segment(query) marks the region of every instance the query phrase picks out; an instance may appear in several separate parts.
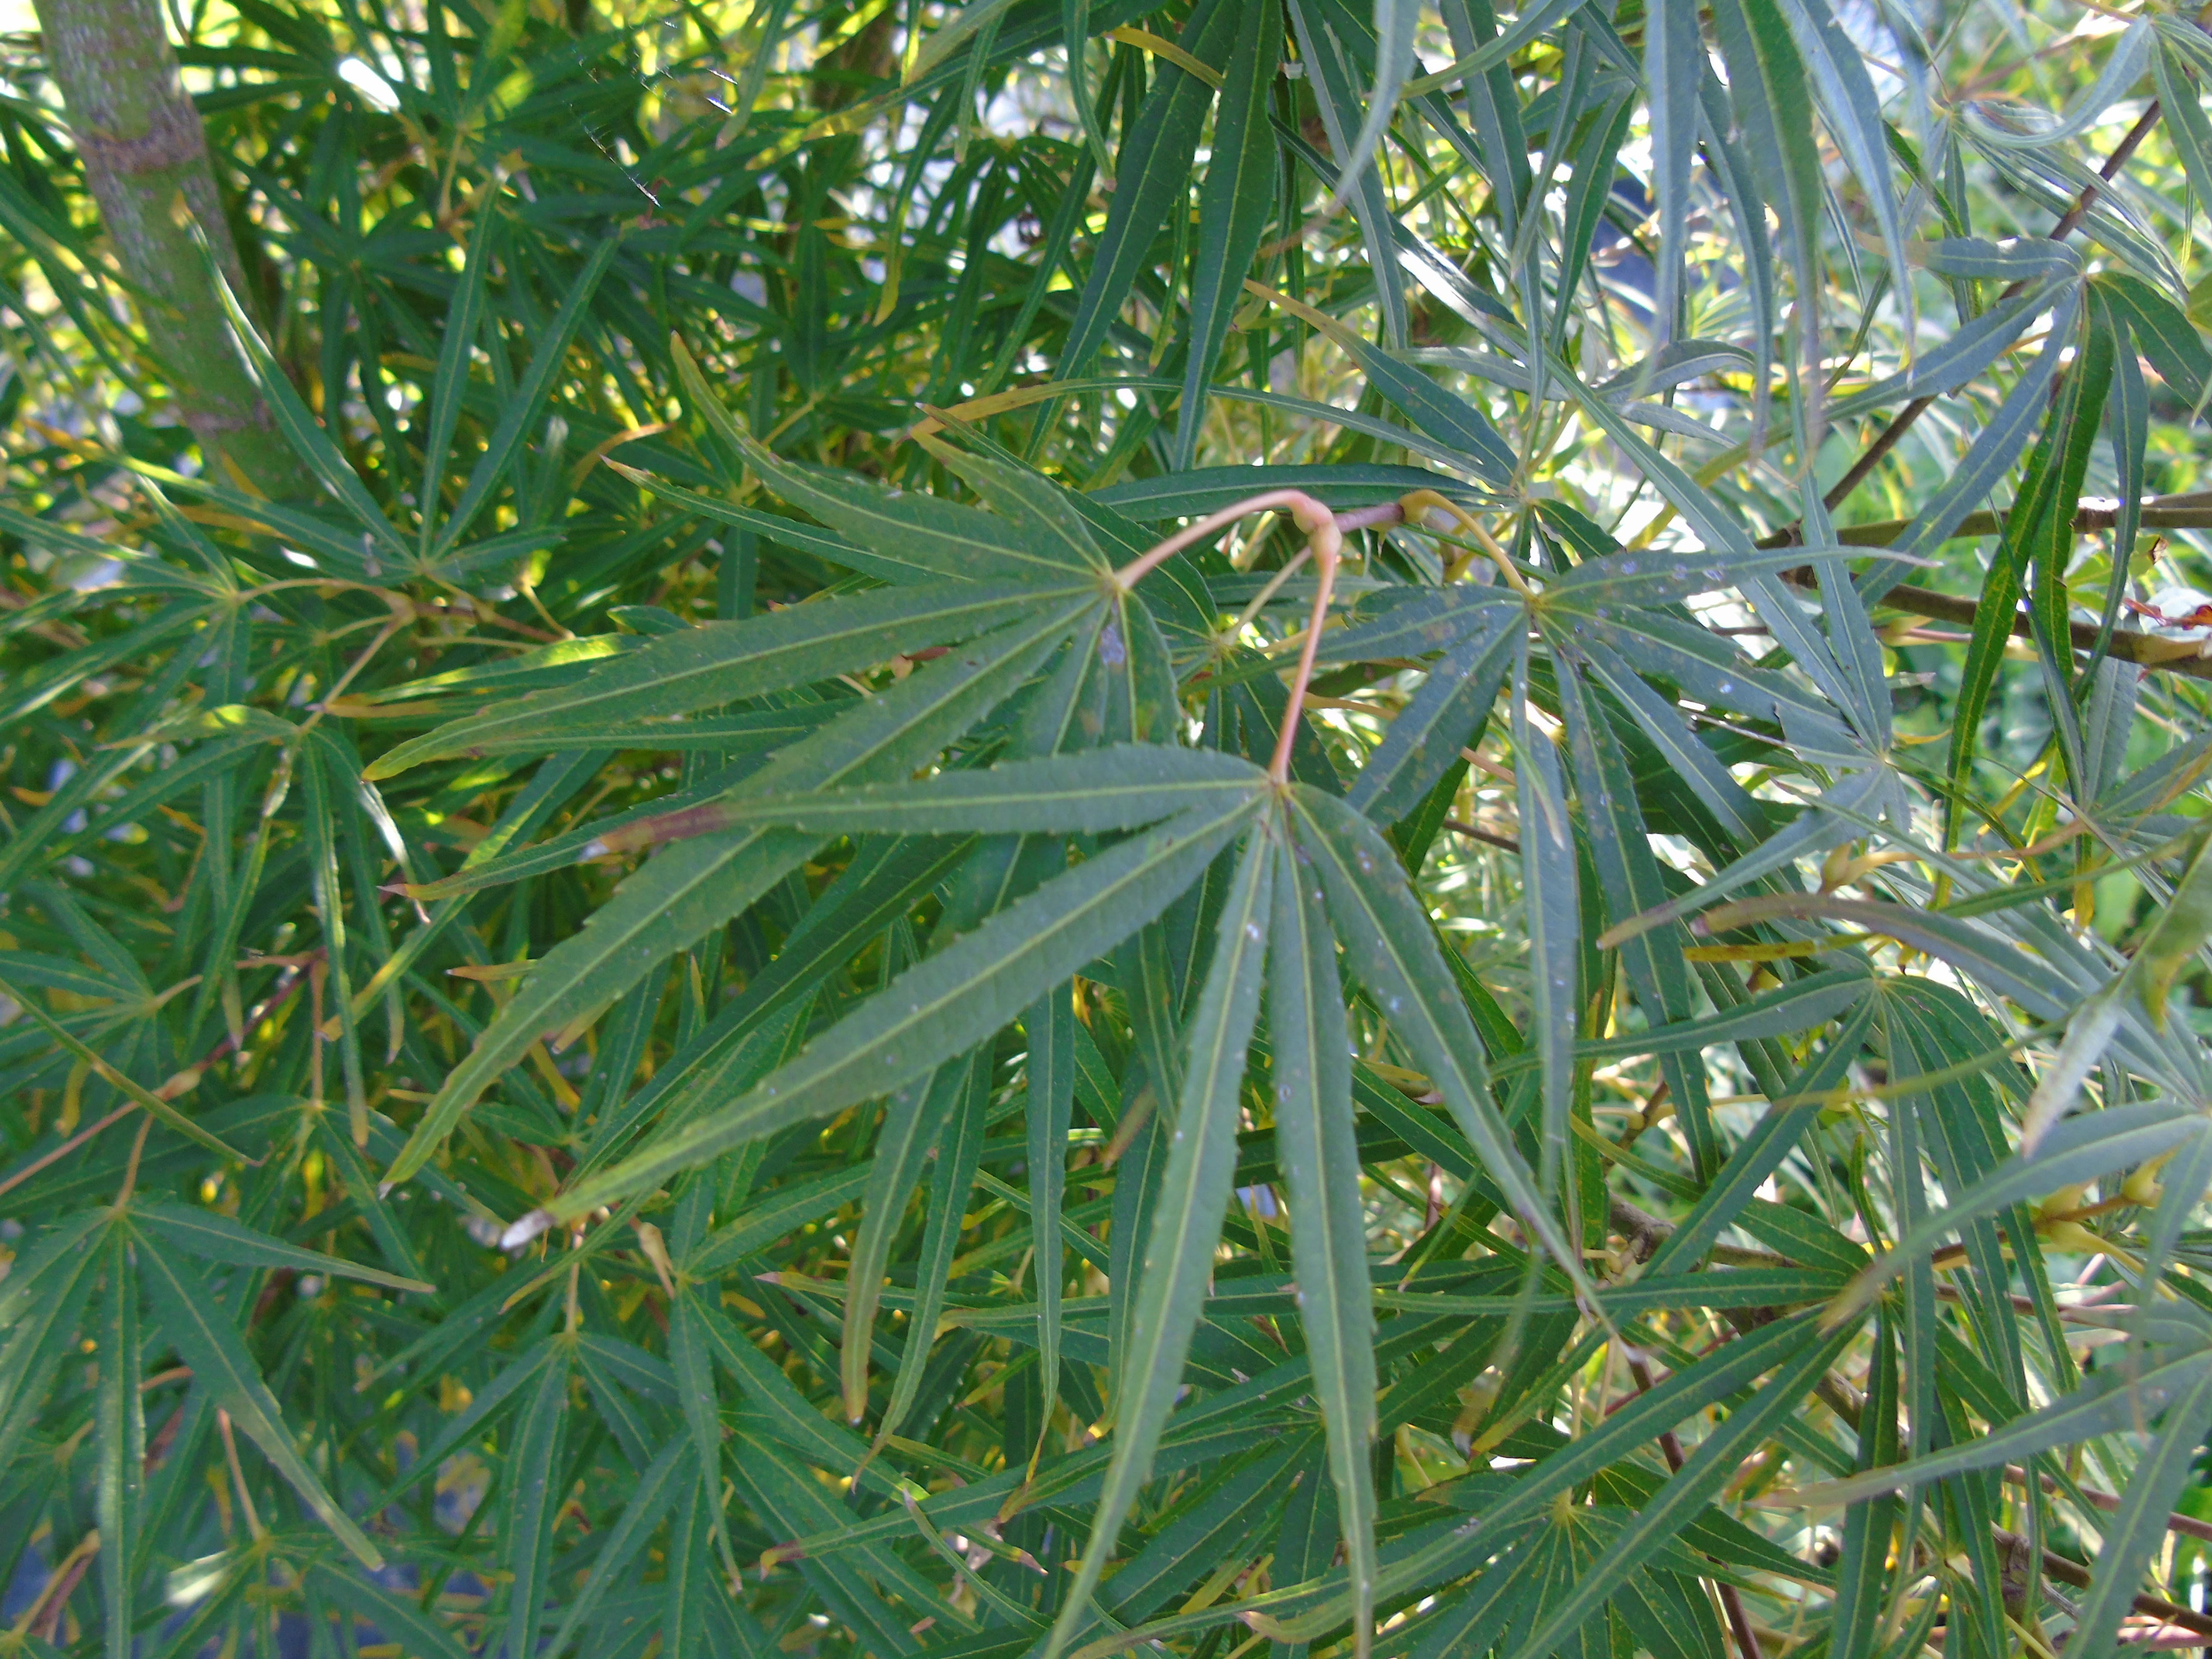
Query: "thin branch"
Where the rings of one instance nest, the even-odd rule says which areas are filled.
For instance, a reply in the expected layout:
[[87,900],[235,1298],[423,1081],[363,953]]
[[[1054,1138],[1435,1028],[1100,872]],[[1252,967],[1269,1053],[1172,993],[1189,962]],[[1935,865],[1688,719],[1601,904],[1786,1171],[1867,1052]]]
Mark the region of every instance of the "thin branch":
[[[2170,1513],[2166,1523],[2167,1530],[2205,1540],[2212,1540],[2212,1523],[2177,1513]],[[2117,1512],[2122,1501],[2118,1495],[2077,1485],[2075,1490],[2095,1508],[2106,1512]],[[2015,1486],[2026,1486],[2026,1472],[2018,1465],[2006,1465],[2003,1478]],[[2045,1491],[2057,1494],[2060,1490],[2058,1484],[2049,1474],[2040,1476]]]
[[1520,853],[1521,848],[1519,842],[1454,817],[1446,817],[1442,822],[1442,827],[1464,837],[1513,853]]
[[18,1638],[27,1633],[50,1644],[56,1638],[63,1613],[102,1542],[95,1529],[86,1534],[57,1566],[36,1598],[17,1620],[10,1633]]
[[[1824,505],[1832,510],[1850,496],[1937,398],[1931,396],[1915,398],[1905,405],[1823,497]],[[2100,184],[2110,184],[2158,120],[2161,108],[2154,99],[2117,146],[2100,170],[2100,182],[2085,185],[2072,207],[2058,220],[2046,239],[2063,241],[2079,227],[2100,192]],[[2024,280],[2010,284],[2001,295],[2000,301],[2014,297],[2027,287]]]
[[[2189,677],[2212,679],[2212,659],[2198,653],[2205,647],[2197,642],[2116,629],[2109,638],[2106,654],[2114,659]],[[1910,614],[1972,626],[1981,606],[1977,599],[1902,584],[1885,593],[1880,604]],[[2075,649],[2094,650],[2100,629],[2095,624],[2069,620],[2069,637]],[[2032,637],[2033,623],[2027,615],[2014,617],[2011,631],[2017,637]]]
[[[1741,1659],[1762,1659],[1762,1652],[1751,1621],[1735,1584],[1713,1580]],[[1686,1461],[1679,1438],[1671,1428],[1662,1431],[1657,1439],[1671,1472],[1679,1473]],[[1647,1362],[1639,1355],[1629,1358],[1629,1368],[1640,1394],[1649,1394],[1654,1384]]]
[[0,1182],[0,1195],[27,1180],[96,1136],[110,1126],[138,1109],[137,1102],[128,1102]]
[[[1865,449],[1839,480],[1823,495],[1823,504],[1832,511],[1856,489],[1937,399],[1931,395],[1911,399]],[[1793,545],[1801,534],[1801,524],[1793,524],[1783,533],[1790,538],[1778,544]]]
[[[2212,492],[2199,491],[2148,499],[2139,506],[2141,528],[2151,530],[2212,528]],[[1838,528],[1836,541],[1845,547],[1889,547],[1914,521],[1907,519],[1894,519]],[[2076,535],[2112,530],[2119,518],[2121,503],[2110,498],[2087,498],[2074,515],[2071,528]],[[1966,515],[1947,539],[1958,540],[2001,533],[2009,515],[1984,509]],[[1759,538],[1754,545],[1763,550],[1776,550],[1796,545],[1794,525]]]
[[[2148,1594],[2138,1594],[2130,1600],[2133,1611],[2154,1617],[2165,1623],[2197,1632],[2200,1638],[2212,1638],[2212,1618]],[[2041,1551],[2042,1570],[2051,1577],[2075,1588],[2087,1587],[2092,1580],[2089,1569],[2049,1549]],[[2009,1551],[2027,1549],[2026,1539],[2000,1528],[1995,1529],[1999,1543]]]

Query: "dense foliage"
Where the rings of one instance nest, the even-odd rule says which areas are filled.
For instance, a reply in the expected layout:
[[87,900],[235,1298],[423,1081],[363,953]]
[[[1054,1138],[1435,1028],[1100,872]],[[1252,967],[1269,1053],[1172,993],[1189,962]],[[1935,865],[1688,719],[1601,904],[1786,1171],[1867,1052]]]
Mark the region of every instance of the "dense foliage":
[[1942,0],[1544,0],[1502,21],[1486,1],[922,0],[197,0],[167,18],[206,158],[146,0],[39,0],[46,31],[0,40],[0,759],[1,1654],[1112,1654],[2041,1658],[2209,1642],[2197,1455],[2212,1423],[2207,726],[2212,513],[2199,482],[2212,43],[2189,11]]

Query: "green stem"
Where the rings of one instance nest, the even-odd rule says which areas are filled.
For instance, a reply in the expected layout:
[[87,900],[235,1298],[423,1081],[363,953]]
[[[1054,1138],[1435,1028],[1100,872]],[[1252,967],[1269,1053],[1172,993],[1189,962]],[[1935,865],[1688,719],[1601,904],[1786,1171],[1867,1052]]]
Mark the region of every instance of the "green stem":
[[163,372],[184,421],[217,473],[234,471],[272,498],[315,495],[308,474],[278,434],[234,346],[219,301],[199,281],[203,265],[188,222],[196,219],[224,275],[243,302],[248,293],[221,203],[200,118],[180,81],[179,62],[167,36],[159,0],[35,0],[50,70],[61,90],[88,184],[125,277],[133,289],[152,354]]

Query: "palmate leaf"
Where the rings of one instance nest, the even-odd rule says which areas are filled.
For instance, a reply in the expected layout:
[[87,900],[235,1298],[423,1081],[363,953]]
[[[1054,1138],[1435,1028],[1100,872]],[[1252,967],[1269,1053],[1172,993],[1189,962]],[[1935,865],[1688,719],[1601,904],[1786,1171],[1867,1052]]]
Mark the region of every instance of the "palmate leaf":
[[1051,1423],[1060,1386],[1064,1243],[1061,1235],[1069,1137],[1073,1118],[1077,1060],[1072,983],[1050,990],[1024,1018],[1027,1041],[1027,1149],[1031,1178],[1027,1201],[1036,1259],[1036,1342],[1042,1386],[1038,1413],[1041,1425]]
[[2107,1531],[2077,1623],[2076,1638],[2087,1652],[2108,1653],[2117,1650],[2120,1623],[2133,1603],[2144,1564],[2156,1558],[2172,1516],[2173,1503],[2187,1480],[2183,1459],[2212,1426],[2212,1378],[2200,1375],[2186,1392],[2172,1398],[2158,1437],[2143,1449],[2146,1468],[2130,1486]]
[[[680,790],[627,811],[613,813],[529,844],[500,850],[519,837],[496,832],[479,842],[457,872],[436,880],[406,884],[407,896],[418,901],[448,901],[550,872],[568,869],[597,854],[593,848],[636,825],[662,819],[691,804],[712,801],[736,779],[756,775],[771,757],[757,753],[706,775],[694,789]],[[588,773],[605,759],[608,750],[586,748],[554,756],[544,763],[549,783],[574,763],[576,771]],[[811,707],[818,717],[790,720],[772,717],[792,737],[807,736],[848,710],[842,701]],[[721,751],[743,755],[753,744],[741,738]]]
[[[641,1476],[615,1532],[599,1557],[590,1578],[564,1608],[562,1621],[550,1642],[555,1652],[562,1650],[613,1583],[620,1582],[631,1559],[642,1549],[669,1507],[685,1495],[686,1476],[696,1474],[689,1462],[693,1452],[685,1439],[672,1439]],[[444,1643],[426,1643],[443,1659],[452,1659]],[[424,1633],[415,1633],[414,1639],[425,1640]]]
[[457,1659],[466,1651],[444,1624],[422,1612],[412,1600],[344,1569],[318,1562],[308,1571],[316,1591],[348,1613],[363,1618],[432,1659]]
[[673,1647],[677,1644],[704,1644],[709,1599],[719,1599],[719,1587],[714,1582],[714,1555],[710,1546],[710,1516],[704,1486],[696,1486],[678,1501],[675,1518],[668,1528],[668,1577],[661,1580],[661,1627]]
[[[1789,1306],[1818,1299],[1840,1288],[1840,1275],[1833,1270],[1742,1267],[1692,1274],[1674,1274],[1607,1291],[1607,1310],[1621,1318],[1637,1317],[1658,1308],[1693,1305],[1717,1308]],[[1377,1291],[1377,1304],[1405,1311],[1475,1316],[1576,1312],[1576,1299],[1561,1291],[1533,1294],[1517,1291],[1489,1295],[1462,1295],[1451,1292]]]
[[[1916,307],[1910,283],[1905,279],[1905,237],[1890,173],[1890,155],[1877,96],[1863,57],[1848,36],[1828,0],[1747,0],[1747,9],[1755,15],[1772,4],[1786,21],[1821,109],[1827,129],[1857,176],[1882,235],[1909,331],[1914,327]],[[1803,125],[1801,108],[1778,110],[1781,120]]]
[[[399,1646],[410,1652],[1017,1655],[1232,1650],[1673,1659],[1826,1645],[1831,1659],[2115,1647],[2188,1593],[2192,1556],[2155,1547],[2198,1479],[2212,1058],[2196,1024],[2206,748],[2192,493],[2209,358],[2183,290],[2212,47],[2185,18],[2039,51],[2057,12],[1968,6],[1869,33],[1830,0],[1631,7],[1313,0],[1148,14],[1136,0],[900,7],[700,0],[635,31],[539,5],[187,7],[123,108],[92,108],[67,54],[94,34],[134,65],[133,7],[46,0],[2,94],[0,703],[0,1569],[27,1652]],[[96,165],[170,85],[190,85],[209,155],[148,176]],[[246,403],[218,409],[161,343],[173,321],[251,362]],[[1330,608],[1316,569],[1278,489],[1340,518]],[[2102,1546],[2081,1585],[2013,1570],[2076,1531]],[[207,251],[146,266],[183,187]],[[1225,508],[1232,521],[1124,585],[1161,536]],[[373,1582],[331,1532],[346,1516],[392,1565]]]
[[[2027,447],[2058,367],[2061,353],[2056,343],[2071,333],[2079,304],[2080,289],[2069,289],[2051,312],[2051,343],[2014,385],[1946,484],[1923,507],[1894,545],[1905,553],[1917,553],[1947,538]],[[1872,603],[1907,574],[1903,564],[1887,561],[1859,580],[1862,598]]]
[[219,1213],[159,1200],[142,1200],[133,1208],[134,1218],[167,1243],[201,1259],[231,1266],[287,1269],[345,1277],[396,1291],[430,1292],[434,1287],[424,1282],[396,1276],[372,1267],[294,1246],[252,1231]]
[[403,567],[411,556],[404,539],[299,396],[228,282],[204,239],[198,245],[205,264],[199,277],[216,294],[226,322],[257,388],[268,401],[272,416],[323,489],[346,508],[362,534],[364,562],[372,544]]
[[608,238],[596,246],[574,280],[568,285],[560,308],[539,334],[529,365],[510,396],[470,472],[459,499],[439,527],[434,546],[444,565],[459,573],[465,560],[453,556],[455,544],[483,510],[516,460],[527,434],[543,410],[574,332],[581,325],[595,291],[621,246],[619,238]]
[[508,1583],[503,1651],[512,1659],[528,1652],[537,1632],[549,1585],[551,1536],[557,1503],[555,1481],[568,1423],[567,1402],[573,1345],[556,1340],[531,1396],[522,1403],[509,1473],[510,1520],[507,1529]]
[[[1368,117],[1359,109],[1355,69],[1349,43],[1338,30],[1356,34],[1355,17],[1348,11],[1334,14],[1317,0],[1287,0],[1291,30],[1311,78],[1316,104],[1334,154],[1350,158],[1368,125]],[[1389,203],[1377,171],[1364,166],[1356,173],[1342,175],[1334,182],[1342,198],[1349,201],[1358,221],[1381,313],[1384,342],[1391,347],[1403,347],[1407,339],[1407,310],[1391,234]],[[1401,64],[1392,78],[1404,75]]]
[[[762,1084],[750,1097],[696,1123],[643,1155],[565,1196],[555,1211],[516,1229],[525,1237],[565,1207],[588,1208],[804,1116],[820,1115],[880,1086],[878,1065],[889,1063],[909,1073],[988,1031],[1015,1011],[1012,996],[991,989],[1026,964],[1042,963],[1048,975],[1066,970],[1050,965],[1062,951],[1070,967],[1099,948],[1082,932],[1074,932],[1073,945],[1059,939],[1080,925],[1091,893],[1114,891],[1137,873],[1150,874],[1170,898],[1176,889],[1159,861],[1170,852],[1184,871],[1201,870],[1226,835],[1236,833],[1265,797],[1249,769],[1208,759],[1198,766],[1200,776],[1234,782],[1236,793],[1219,807],[1186,809],[1185,818],[1089,861],[1005,914],[1004,941],[995,921],[891,984],[874,1007],[845,1023],[807,1055]],[[1250,1014],[1240,1035],[1204,1071],[1183,1067],[1192,1094],[1178,1110],[1154,1226],[1197,1226],[1188,1244],[1153,1249],[1146,1280],[1157,1287],[1142,1294],[1130,1334],[1134,1395],[1117,1410],[1116,1474],[1110,1475],[1094,1540],[1109,1540],[1143,1474],[1169,1399],[1178,1382],[1197,1304],[1176,1283],[1210,1260],[1219,1211],[1225,1201],[1230,1143],[1216,1143],[1223,1130],[1200,1126],[1223,1121],[1243,1067],[1241,1056]],[[1354,1527],[1371,1528],[1356,1449],[1364,1412],[1352,1402],[1372,1397],[1371,1360],[1365,1359],[1364,1250],[1346,1251],[1358,1235],[1356,1224],[1340,1211],[1332,1227],[1321,1207],[1304,1250],[1320,1249],[1321,1288],[1310,1293],[1340,1310],[1341,1333],[1325,1352],[1330,1356],[1328,1413],[1340,1435],[1336,1478],[1347,1487],[1347,1516]],[[1066,824],[1064,802],[1036,793],[1031,778],[1066,779],[1061,792],[1085,790],[1098,774],[1118,781],[1125,773],[1157,789],[1171,806],[1182,799],[1172,785],[1160,786],[1164,756],[1110,750],[1097,755],[1016,765],[981,777],[1013,784],[1044,805],[1006,817],[1001,803],[1024,798],[991,787],[979,801],[990,829],[1000,831]],[[856,1297],[847,1302],[846,1384],[848,1412],[861,1409],[866,1346],[868,1300]],[[879,1152],[872,1188],[877,1214],[887,1216],[915,1177],[912,1163]],[[1304,1118],[1319,1159],[1326,1136],[1344,1137],[1348,1125],[1322,1105],[1310,1082]],[[1241,889],[1232,885],[1226,915],[1237,939],[1256,947],[1267,936],[1262,922],[1235,923],[1240,890],[1249,908],[1259,906],[1256,874],[1248,874]],[[917,1147],[933,1133],[913,1110],[920,1101],[945,1092],[933,1086],[893,1109],[890,1122],[915,1127],[899,1144]],[[1310,1209],[1317,1187],[1317,1165],[1298,1156],[1292,1158],[1293,1183],[1304,1190]],[[1173,835],[1185,821],[1208,826],[1195,838]],[[1249,976],[1255,998],[1259,957],[1237,973]],[[856,1269],[872,1291],[879,1268]],[[900,1051],[926,1031],[926,1045],[918,1054]],[[1155,819],[1164,808],[1154,804],[1133,817]],[[1285,1131],[1300,1121],[1298,1110],[1285,1106]],[[1206,1081],[1220,1067],[1227,1067],[1225,1085]],[[1127,847],[1151,854],[1150,860],[1130,860]],[[1072,1634],[1073,1613],[1067,1613],[1060,1628]],[[971,816],[947,821],[963,827],[980,820]],[[1306,1023],[1319,1017],[1310,994]],[[1357,1290],[1346,1299],[1347,1266]],[[1245,854],[1246,868],[1267,852]],[[1281,1074],[1289,1088],[1297,1073],[1285,1069]],[[948,775],[957,787],[969,782],[962,775]],[[1289,1022],[1291,1005],[1285,1004],[1279,1019]],[[1309,936],[1303,923],[1292,940]],[[1202,1000],[1199,1030],[1207,1018]]]
[[130,1079],[52,1016],[31,994],[21,991],[7,979],[0,976],[0,995],[5,995],[12,1006],[27,1017],[68,1054],[113,1085],[149,1115],[211,1152],[242,1160],[242,1157],[220,1138],[188,1116],[158,1093]]
[[1671,335],[1680,305],[1692,155],[1698,134],[1698,96],[1705,66],[1697,11],[1688,5],[1668,3],[1654,7],[1646,32],[1644,74],[1650,96],[1655,160],[1655,191],[1661,215],[1659,288],[1654,301],[1660,326]]
[[[1552,1608],[1582,1599],[1576,1592],[1585,1574],[1634,1517],[1632,1511],[1610,1505],[1571,1508],[1553,1520],[1532,1528],[1482,1578],[1467,1601],[1423,1623],[1417,1653],[1426,1658],[1457,1651],[1487,1650],[1520,1629],[1548,1622]],[[1668,1553],[1658,1565],[1638,1571],[1614,1589],[1602,1613],[1588,1618],[1581,1629],[1570,1632],[1559,1652],[1582,1655],[1607,1651],[1618,1632],[1644,1650],[1680,1659],[1718,1651],[1722,1640],[1706,1594],[1669,1569],[1687,1566],[1678,1553]]]
[[990,1055],[979,1050],[967,1066],[965,1095],[939,1135],[927,1194],[927,1213],[915,1268],[920,1291],[908,1324],[908,1336],[878,1428],[878,1444],[903,1427],[929,1374],[933,1341],[945,1310],[948,1283],[964,1227],[968,1196],[976,1182],[983,1146],[991,1080]]
[[[1601,702],[1586,690],[1577,663],[1555,656],[1558,689],[1573,763],[1576,802],[1607,913],[1622,921],[1664,902],[1665,884],[1635,796],[1626,755]],[[1639,1002],[1661,1023],[1669,1024],[1694,1017],[1693,981],[1675,930],[1652,930],[1622,942],[1620,963]],[[1662,1060],[1662,1075],[1674,1096],[1695,1169],[1711,1170],[1720,1162],[1703,1068],[1674,1058]],[[1702,750],[1692,737],[1686,746]]]
[[[586,1173],[602,1166],[629,1145],[629,1131],[647,1123],[660,1130],[680,1124],[736,1087],[748,1086],[783,1058],[800,1009],[815,996],[821,981],[909,910],[957,866],[968,847],[957,840],[934,839],[879,842],[852,864],[789,937],[775,962],[705,1027],[609,1120],[579,1166]],[[759,1225],[774,1223],[773,1204],[752,1219]],[[710,1237],[723,1241],[728,1230],[719,1230]]]
[[[410,1176],[490,1081],[534,1042],[605,1006],[657,963],[741,909],[805,857],[820,841],[805,832],[738,829],[684,842],[647,865],[593,920],[592,927],[548,957],[453,1073],[385,1178],[391,1184]],[[933,663],[777,759],[762,781],[770,787],[787,782],[816,785],[911,769],[1002,702],[1066,638],[1085,607],[1047,609],[1042,619],[1020,622]]]
[[[1521,618],[1517,606],[1506,603],[1480,607],[1468,632],[1439,660],[1413,702],[1393,719],[1384,741],[1368,759],[1346,799],[1380,822],[1392,822],[1409,812],[1436,784],[1488,714],[1512,661]],[[1376,637],[1372,627],[1355,629],[1360,648],[1383,654],[1396,642]]]
[[2154,1352],[2132,1375],[2103,1374],[2087,1382],[2075,1396],[2013,1421],[1984,1439],[1912,1461],[1909,1481],[1896,1468],[1875,1469],[1815,1490],[1823,1500],[1846,1502],[1955,1472],[1993,1467],[2061,1444],[2074,1443],[2094,1435],[2153,1423],[2170,1407],[2177,1407],[2186,1420],[2201,1420],[2208,1369],[2212,1364],[2201,1346],[2204,1328],[2201,1317],[2183,1322],[2195,1342],[2189,1346]]
[[625,1193],[648,1190],[666,1176],[787,1125],[842,1109],[922,1073],[1006,1024],[1025,1006],[1037,983],[1056,983],[1121,939],[1166,906],[1253,817],[1254,805],[1242,799],[1226,805],[1197,809],[1124,842],[1042,888],[902,975],[799,1057],[736,1103],[710,1112],[653,1150],[565,1194],[532,1218],[523,1237],[562,1217],[583,1213]]
[[[973,1626],[936,1594],[929,1581],[886,1549],[866,1551],[862,1563],[806,1558],[797,1567],[843,1625],[862,1634],[873,1650],[903,1655],[921,1649],[906,1626],[924,1618],[942,1618],[958,1630]],[[805,1536],[836,1519],[836,1510],[808,1471],[795,1466],[785,1444],[750,1433],[741,1437],[739,1455],[731,1461],[733,1480],[750,1508],[784,1536]],[[902,1607],[887,1600],[878,1583],[901,1597]]]
[[969,432],[963,434],[972,448],[957,447],[932,434],[916,434],[915,441],[975,493],[999,516],[1011,523],[1042,549],[1051,549],[1058,560],[1077,568],[1104,569],[1108,555],[1092,526],[1100,518],[1096,509],[1085,513],[1075,493],[1019,464],[1016,457]]
[[[1309,1385],[1310,1370],[1302,1358],[1277,1366],[1262,1377],[1225,1389],[1212,1400],[1170,1419],[1153,1456],[1155,1476],[1181,1474],[1224,1459],[1239,1457],[1279,1438],[1281,1428],[1291,1425],[1282,1409]],[[920,1505],[933,1524],[945,1528],[976,1527],[1006,1510],[1085,1504],[1097,1500],[1114,1452],[1110,1443],[1100,1443],[1073,1454],[1029,1481],[1023,1468],[1012,1468],[961,1487],[934,1493]],[[811,1557],[831,1556],[869,1543],[907,1536],[912,1528],[905,1515],[888,1516],[843,1524],[793,1540],[790,1547]]]
[[[1,1327],[7,1334],[0,1355],[7,1365],[0,1376],[0,1456],[13,1461],[35,1425],[46,1397],[67,1356],[77,1348],[78,1322],[89,1302],[101,1256],[110,1254],[106,1237],[94,1238],[90,1228],[62,1228],[27,1265],[26,1282]],[[110,1447],[108,1456],[122,1455]]]
[[1479,407],[1450,394],[1392,355],[1371,346],[1323,313],[1283,296],[1273,295],[1276,301],[1325,332],[1357,360],[1376,392],[1404,413],[1415,427],[1442,444],[1458,464],[1479,473],[1487,483],[1501,490],[1510,486],[1516,463],[1513,453]]
[[909,560],[856,546],[841,538],[781,514],[763,512],[692,489],[611,459],[606,464],[619,475],[658,498],[691,514],[726,524],[743,532],[767,536],[779,544],[817,556],[860,574],[888,582],[919,585],[942,580],[945,574],[933,562]]

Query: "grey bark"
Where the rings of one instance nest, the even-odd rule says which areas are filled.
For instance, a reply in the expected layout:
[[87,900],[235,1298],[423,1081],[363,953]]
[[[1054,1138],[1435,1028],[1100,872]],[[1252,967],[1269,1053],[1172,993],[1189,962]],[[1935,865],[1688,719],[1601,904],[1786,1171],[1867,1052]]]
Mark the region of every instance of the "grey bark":
[[248,292],[221,203],[200,118],[182,85],[178,58],[168,40],[159,0],[35,0],[49,69],[59,86],[88,183],[123,273],[134,288],[146,338],[182,416],[217,477],[228,461],[255,489],[274,498],[313,495],[313,482],[280,434],[236,350],[219,301],[206,282],[190,227],[196,221],[234,291],[244,303]]

